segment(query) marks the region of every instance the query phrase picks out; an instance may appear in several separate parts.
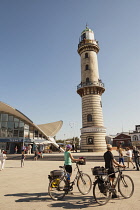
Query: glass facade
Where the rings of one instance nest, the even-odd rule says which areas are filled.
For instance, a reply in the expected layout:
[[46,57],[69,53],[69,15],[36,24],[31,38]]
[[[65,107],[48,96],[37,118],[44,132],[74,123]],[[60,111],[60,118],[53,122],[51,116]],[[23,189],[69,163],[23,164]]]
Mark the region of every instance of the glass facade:
[[39,139],[37,138],[41,139],[45,137],[39,131],[35,129],[34,128],[34,127],[24,122],[20,119],[17,118],[17,117],[7,113],[0,112],[0,138],[22,138]]

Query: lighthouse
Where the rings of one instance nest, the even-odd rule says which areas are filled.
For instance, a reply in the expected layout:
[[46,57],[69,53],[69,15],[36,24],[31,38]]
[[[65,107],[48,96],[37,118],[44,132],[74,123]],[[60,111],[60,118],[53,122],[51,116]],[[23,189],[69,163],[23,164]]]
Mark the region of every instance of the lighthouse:
[[99,48],[98,42],[94,37],[94,32],[90,29],[87,26],[86,29],[82,31],[79,41],[78,48],[78,54],[80,55],[81,61],[81,81],[79,85],[77,87],[77,93],[81,96],[82,102],[82,117],[81,140],[81,152],[92,152],[105,151],[106,147],[105,134],[106,136],[106,129],[104,126],[103,120],[102,105],[101,97],[105,90],[104,83],[103,85],[102,81],[99,76],[98,64],[97,55],[100,49]]

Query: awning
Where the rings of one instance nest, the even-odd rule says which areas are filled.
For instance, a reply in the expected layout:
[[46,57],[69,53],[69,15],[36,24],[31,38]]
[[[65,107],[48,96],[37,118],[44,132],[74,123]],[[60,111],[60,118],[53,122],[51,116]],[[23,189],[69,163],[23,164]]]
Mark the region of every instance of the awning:
[[52,142],[47,140],[43,140],[35,139],[33,142],[36,144],[51,144]]

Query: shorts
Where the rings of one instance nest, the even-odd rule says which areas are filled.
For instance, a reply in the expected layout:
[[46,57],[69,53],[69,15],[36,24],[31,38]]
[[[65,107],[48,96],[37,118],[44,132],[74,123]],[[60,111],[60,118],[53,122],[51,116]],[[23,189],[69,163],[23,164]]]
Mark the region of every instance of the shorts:
[[132,160],[132,158],[131,157],[127,157],[127,162],[133,161]]
[[[112,174],[112,175],[109,176],[110,178],[115,178],[116,176],[115,175],[114,169],[110,169],[108,170],[108,176],[109,174]],[[113,173],[113,174],[112,173]]]
[[68,173],[72,173],[72,166],[70,165],[65,165],[65,168]]

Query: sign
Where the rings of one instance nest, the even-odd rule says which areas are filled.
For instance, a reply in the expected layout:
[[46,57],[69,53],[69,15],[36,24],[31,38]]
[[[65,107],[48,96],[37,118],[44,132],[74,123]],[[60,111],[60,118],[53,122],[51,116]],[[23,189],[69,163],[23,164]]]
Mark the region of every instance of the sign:
[[10,138],[6,139],[7,138],[3,139],[0,139],[0,142],[23,142],[23,139],[15,138]]
[[81,134],[84,133],[106,133],[106,128],[104,127],[90,127],[86,128],[82,128],[81,130]]

